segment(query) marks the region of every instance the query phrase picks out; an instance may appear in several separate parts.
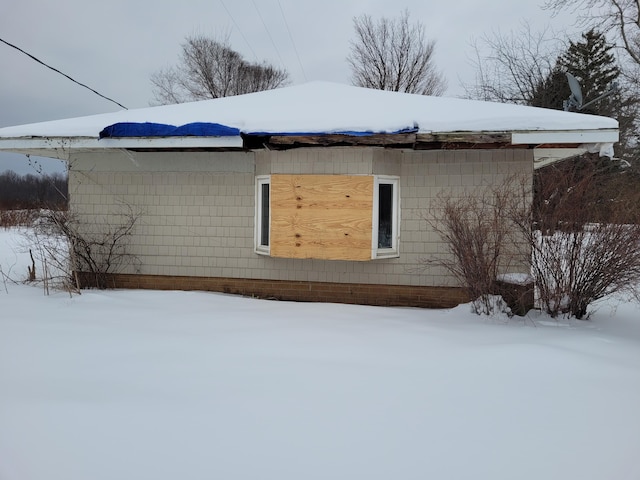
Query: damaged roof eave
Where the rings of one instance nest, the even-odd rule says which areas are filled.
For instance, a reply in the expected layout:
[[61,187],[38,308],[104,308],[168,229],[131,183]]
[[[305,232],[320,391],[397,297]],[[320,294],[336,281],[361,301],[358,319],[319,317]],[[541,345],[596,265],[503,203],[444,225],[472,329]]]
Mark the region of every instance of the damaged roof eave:
[[540,130],[494,131],[421,131],[417,134],[418,140],[431,141],[435,139],[449,141],[459,141],[466,138],[471,139],[482,139],[486,141],[497,141],[507,142],[513,145],[567,144],[615,143],[619,141],[619,132],[617,128],[609,128],[605,129],[582,129],[560,130]]
[[184,137],[144,137],[106,138],[100,139],[93,137],[30,137],[0,138],[0,151],[5,151],[66,159],[65,152],[84,150],[97,151],[115,149],[178,149],[201,148],[218,148],[222,149],[237,148],[243,148],[243,140],[240,136],[206,137],[186,136]]
[[[143,137],[104,138],[88,137],[18,137],[0,138],[0,151],[4,151],[63,159],[68,159],[70,151],[100,151],[116,149],[149,150],[173,150],[202,148],[215,149],[242,149],[248,146],[241,135],[215,137],[199,136]],[[618,129],[585,129],[583,130],[540,130],[505,132],[419,132],[414,140],[426,142],[443,141],[464,141],[486,143],[495,142],[516,145],[529,145],[534,146],[555,145],[562,149],[561,145],[579,145],[612,144],[619,140]],[[381,137],[385,137],[380,146],[390,143],[395,134],[372,135],[372,145]],[[403,141],[408,141],[403,136]]]

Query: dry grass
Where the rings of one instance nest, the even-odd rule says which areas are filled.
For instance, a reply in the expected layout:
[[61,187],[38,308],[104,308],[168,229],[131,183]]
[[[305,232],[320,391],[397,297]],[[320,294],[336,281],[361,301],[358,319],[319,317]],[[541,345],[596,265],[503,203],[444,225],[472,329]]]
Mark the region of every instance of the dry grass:
[[35,222],[40,216],[41,213],[39,209],[24,209],[20,210],[0,210],[0,227],[7,229],[13,227],[33,226]]

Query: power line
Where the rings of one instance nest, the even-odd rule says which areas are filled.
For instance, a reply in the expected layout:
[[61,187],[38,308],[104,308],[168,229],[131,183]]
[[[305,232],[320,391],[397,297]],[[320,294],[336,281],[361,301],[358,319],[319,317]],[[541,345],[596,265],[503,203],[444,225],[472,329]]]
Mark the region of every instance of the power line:
[[18,47],[0,38],[0,42],[1,42],[13,48],[26,55],[38,63],[44,66],[65,77],[75,83],[89,90],[99,96],[111,102],[112,102],[126,110],[128,110],[127,107],[112,99],[103,95],[90,87],[84,84],[77,81],[68,75],[53,67],[45,63],[34,56],[25,51]]
[[224,0],[220,0],[220,2],[225,10],[238,31],[242,37],[249,48],[253,55],[255,60],[258,61],[258,58],[250,44],[237,23],[233,17],[223,1]]
[[281,56],[279,50],[276,45],[272,36],[261,14],[256,5],[254,0],[252,0],[252,3],[265,29],[269,37],[278,57],[280,61],[282,66],[286,68],[286,65]]
[[303,75],[304,80],[307,81],[307,79],[305,71],[294,40],[290,29],[283,10],[281,4],[279,0],[277,2],[287,30],[290,39],[292,44],[299,64]]

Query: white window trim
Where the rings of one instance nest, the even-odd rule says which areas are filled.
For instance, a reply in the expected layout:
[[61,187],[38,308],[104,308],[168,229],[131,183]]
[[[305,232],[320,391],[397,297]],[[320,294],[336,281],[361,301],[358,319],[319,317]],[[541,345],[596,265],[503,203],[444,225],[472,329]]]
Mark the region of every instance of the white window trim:
[[[372,214],[372,234],[371,257],[373,259],[394,258],[399,257],[399,240],[400,208],[399,176],[374,175],[374,184]],[[272,219],[271,204],[272,192],[270,187],[269,196],[269,204],[267,207],[269,210],[269,245],[261,245],[262,219],[262,214],[264,206],[262,203],[262,186],[266,184],[271,185],[271,175],[256,176],[255,203],[256,204],[254,223],[255,227],[254,236],[254,252],[261,255],[270,255],[270,244],[272,243],[271,228]],[[392,184],[392,200],[393,204],[392,213],[392,236],[391,240],[392,244],[391,248],[378,248],[379,208],[379,184]]]
[[[374,192],[373,196],[372,223],[373,227],[372,234],[372,259],[389,258],[399,257],[399,234],[400,210],[399,177],[395,176],[374,175]],[[379,184],[391,184],[393,187],[393,195],[392,199],[393,203],[392,214],[392,244],[391,248],[378,248],[378,242],[379,216],[378,212],[379,206]]]
[[[271,233],[271,202],[272,194],[270,184],[271,177],[269,175],[265,176],[256,176],[255,213],[255,219],[254,223],[255,227],[254,238],[255,252],[262,255],[270,255]],[[269,184],[269,204],[267,207],[269,210],[269,245],[261,245],[262,219],[262,214],[264,206],[262,203],[262,185]]]

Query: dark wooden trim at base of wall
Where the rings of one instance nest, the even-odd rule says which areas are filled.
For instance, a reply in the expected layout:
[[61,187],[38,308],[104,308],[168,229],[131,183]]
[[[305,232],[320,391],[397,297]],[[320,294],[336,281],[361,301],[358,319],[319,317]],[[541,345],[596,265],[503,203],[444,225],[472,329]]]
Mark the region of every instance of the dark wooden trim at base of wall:
[[[261,298],[289,301],[322,302],[356,304],[380,306],[403,306],[437,308],[448,308],[470,301],[462,289],[453,287],[433,287],[394,285],[353,284],[318,282],[270,280],[207,277],[171,276],[124,274],[112,274],[107,277],[105,285],[115,288],[169,290],[212,291]],[[90,287],[95,285],[90,276],[79,274],[79,281],[83,287]]]

